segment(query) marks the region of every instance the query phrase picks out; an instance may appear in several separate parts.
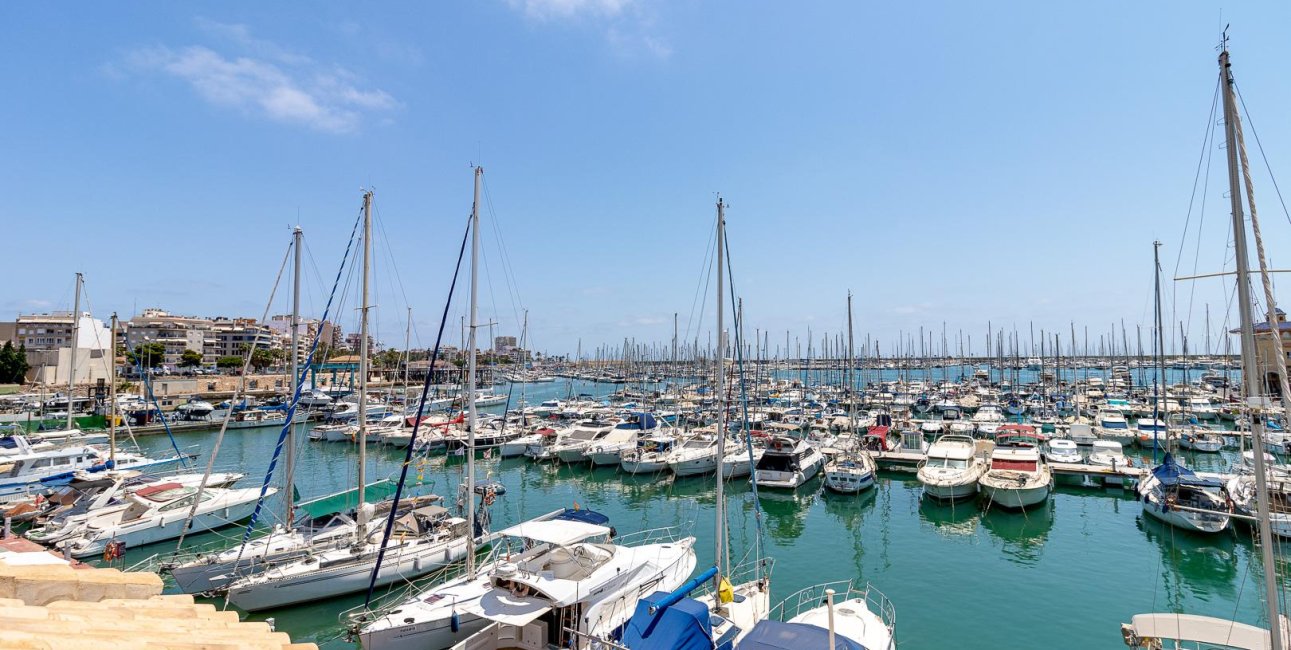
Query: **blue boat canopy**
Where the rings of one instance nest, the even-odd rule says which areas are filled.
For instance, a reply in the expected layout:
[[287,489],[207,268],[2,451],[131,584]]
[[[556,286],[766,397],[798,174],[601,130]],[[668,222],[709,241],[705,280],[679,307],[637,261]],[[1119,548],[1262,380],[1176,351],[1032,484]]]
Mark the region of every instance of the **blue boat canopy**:
[[711,628],[708,607],[693,599],[685,598],[652,613],[651,609],[671,595],[666,592],[656,592],[638,601],[634,614],[623,631],[622,645],[633,650],[712,650]]
[[1224,487],[1221,482],[1215,479],[1206,479],[1199,477],[1192,471],[1179,465],[1175,460],[1172,454],[1167,453],[1164,458],[1162,464],[1153,469],[1153,474],[1163,486],[1176,486],[1181,485],[1197,487],[1208,487],[1215,488]]
[[[789,623],[772,620],[764,620],[757,623],[738,645],[738,650],[826,650],[829,646],[829,633],[827,629],[800,623]],[[835,650],[866,650],[861,644],[840,635],[835,635]]]
[[609,521],[609,517],[605,515],[591,510],[566,508],[563,512],[555,516],[555,519],[561,520],[574,521],[602,526],[606,525]]
[[633,414],[633,417],[617,425],[616,428],[626,430],[649,430],[655,428],[657,425],[656,419],[652,414],[642,412]]

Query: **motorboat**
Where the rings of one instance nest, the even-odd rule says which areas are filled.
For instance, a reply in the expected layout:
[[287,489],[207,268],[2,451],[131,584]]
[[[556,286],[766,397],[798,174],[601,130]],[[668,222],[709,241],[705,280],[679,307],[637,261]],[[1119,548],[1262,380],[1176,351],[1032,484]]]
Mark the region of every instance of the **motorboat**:
[[623,452],[620,457],[620,466],[622,470],[630,474],[646,474],[659,472],[668,469],[668,460],[678,440],[671,434],[656,434],[638,439],[635,449]]
[[1101,439],[1114,441],[1119,443],[1123,446],[1136,444],[1138,440],[1138,432],[1130,428],[1127,420],[1122,412],[1116,409],[1104,408],[1098,412],[1097,422],[1093,429],[1095,434]]
[[787,436],[775,435],[769,439],[762,456],[755,466],[754,477],[758,488],[786,489],[795,489],[805,483],[816,475],[824,463],[824,457],[817,448],[800,439]]
[[619,465],[621,453],[636,448],[638,437],[651,435],[659,430],[659,424],[652,414],[638,413],[615,425],[614,429],[603,438],[588,447],[587,456],[593,466],[604,466]]
[[1011,429],[998,435],[991,456],[990,467],[979,479],[980,487],[993,504],[1007,509],[1023,509],[1040,504],[1047,500],[1053,485],[1053,476],[1051,470],[1040,453],[1039,438],[1035,435],[1033,427],[1024,427],[1030,431]]
[[672,590],[684,583],[696,564],[693,537],[677,538],[666,532],[651,531],[610,541],[611,531],[604,516],[595,524],[574,511],[567,511],[548,521],[528,521],[497,533],[491,560],[484,562],[478,571],[425,589],[375,618],[366,617],[357,633],[363,648],[370,650],[418,650],[451,648],[496,622],[523,627],[535,622],[545,623],[532,648],[569,647],[568,627],[583,636],[606,638],[625,623],[641,598],[657,590]]
[[228,429],[249,428],[277,426],[283,426],[287,421],[287,416],[285,412],[280,410],[272,410],[252,409],[237,412],[233,414],[226,425]]
[[1164,421],[1154,418],[1141,418],[1136,422],[1137,442],[1140,448],[1164,450],[1169,448],[1172,435],[1168,426]]
[[1097,440],[1091,444],[1090,451],[1086,458],[1086,462],[1091,465],[1115,469],[1134,466],[1124,454],[1122,444],[1112,440]]
[[718,453],[725,454],[733,450],[731,445],[720,446],[715,435],[710,433],[691,435],[683,442],[674,448],[667,460],[668,469],[675,475],[679,477],[697,476],[716,471]]
[[[940,500],[956,500],[975,496],[978,492],[979,480],[987,469],[987,464],[979,453],[978,442],[971,437],[955,435],[946,435],[937,439],[930,447],[925,460],[920,463],[917,474],[918,479],[923,486],[925,495]],[[991,443],[983,441],[987,450]]]
[[0,437],[0,502],[12,501],[69,482],[80,472],[98,473],[108,470],[146,470],[179,463],[185,457],[177,456],[160,459],[153,459],[132,453],[117,451],[114,460],[109,452],[92,446],[80,444],[57,446],[52,443],[31,444],[25,435],[12,434]]
[[1178,464],[1172,454],[1167,453],[1161,465],[1157,466],[1138,486],[1138,491],[1145,513],[1167,524],[1185,530],[1201,533],[1215,533],[1224,530],[1230,522],[1231,507],[1225,496],[1223,483],[1216,479],[1201,478],[1192,471]]
[[[86,519],[75,533],[56,543],[57,547],[75,558],[84,558],[101,554],[109,543],[122,544],[124,549],[176,538],[184,532],[201,532],[229,525],[250,516],[261,494],[261,488],[228,488],[208,487],[200,491],[198,487],[175,482],[153,484],[129,493],[126,508],[105,510]],[[266,497],[276,493],[276,488],[267,488]],[[194,511],[191,522],[185,527],[190,511]]]
[[609,434],[615,427],[615,422],[597,419],[585,419],[577,422],[573,425],[563,441],[551,448],[551,454],[563,463],[580,463],[589,461],[586,453],[589,447]]
[[1043,455],[1046,461],[1052,463],[1057,463],[1080,464],[1085,461],[1077,445],[1073,440],[1067,439],[1051,439],[1044,444]]

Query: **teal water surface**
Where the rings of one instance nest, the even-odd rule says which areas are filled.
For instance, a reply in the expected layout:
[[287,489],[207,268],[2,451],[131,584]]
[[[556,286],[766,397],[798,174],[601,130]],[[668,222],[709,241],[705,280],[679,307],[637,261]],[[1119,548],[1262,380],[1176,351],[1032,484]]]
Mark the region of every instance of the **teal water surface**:
[[[849,579],[869,582],[886,594],[896,607],[898,643],[905,650],[969,647],[1123,648],[1118,627],[1137,612],[1175,611],[1228,617],[1254,624],[1262,620],[1260,563],[1246,526],[1214,536],[1197,536],[1174,530],[1144,516],[1131,490],[1059,488],[1046,506],[1023,513],[989,510],[978,504],[939,505],[921,500],[919,485],[911,474],[883,473],[875,489],[856,497],[824,493],[818,479],[794,493],[762,493],[763,553],[774,558],[773,602],[819,582]],[[479,474],[501,481],[509,491],[493,507],[494,529],[574,503],[603,512],[622,533],[681,524],[696,536],[700,567],[712,564],[715,503],[713,477],[628,476],[612,468],[537,466],[522,458],[481,461]],[[298,446],[298,486],[305,499],[354,486],[357,452],[347,444],[301,441]],[[359,595],[252,616],[256,621],[268,618],[298,641],[315,641],[326,647],[349,647],[337,614],[363,603]],[[276,443],[277,429],[229,431],[215,467],[248,472],[242,485],[259,485]],[[744,557],[758,540],[754,498],[746,480],[726,485],[732,558]],[[464,471],[463,463],[439,457],[413,467],[427,490],[453,498]],[[403,452],[377,446],[369,449],[368,479],[397,475]],[[177,434],[178,445],[202,448],[201,467],[216,435],[211,431]],[[234,543],[241,530],[230,529],[193,536],[194,544]],[[126,564],[173,550],[174,542],[127,550]],[[565,384],[531,387],[531,400],[565,394]],[[144,451],[161,451],[171,445],[164,435],[140,439]],[[1199,468],[1221,469],[1226,460],[1214,456],[1187,460]],[[275,500],[266,507],[276,514],[281,504]]]

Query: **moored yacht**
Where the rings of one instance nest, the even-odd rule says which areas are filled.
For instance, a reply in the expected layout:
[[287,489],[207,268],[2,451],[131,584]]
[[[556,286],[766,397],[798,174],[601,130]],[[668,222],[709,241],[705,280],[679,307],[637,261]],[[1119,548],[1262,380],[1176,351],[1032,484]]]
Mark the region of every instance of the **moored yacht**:
[[1138,491],[1145,513],[1170,525],[1185,530],[1203,533],[1213,533],[1221,531],[1229,525],[1231,509],[1223,494],[1224,484],[1217,480],[1198,477],[1194,472],[1179,465],[1171,454],[1167,453],[1161,465],[1157,467],[1139,484]]
[[770,438],[761,458],[757,462],[754,474],[756,485],[761,488],[795,489],[814,477],[819,471],[825,460],[817,448],[800,439],[777,435]]
[[1053,477],[1050,468],[1039,452],[1039,440],[1029,426],[1022,430],[1012,429],[998,436],[991,457],[990,467],[979,480],[980,486],[992,503],[1001,507],[1013,509],[1022,509],[1036,505],[1047,500],[1053,484]]
[[972,497],[978,493],[979,480],[988,467],[979,453],[977,441],[970,437],[955,435],[945,435],[936,440],[929,448],[926,459],[920,464],[917,474],[918,479],[923,486],[925,495],[940,500],[954,500]]

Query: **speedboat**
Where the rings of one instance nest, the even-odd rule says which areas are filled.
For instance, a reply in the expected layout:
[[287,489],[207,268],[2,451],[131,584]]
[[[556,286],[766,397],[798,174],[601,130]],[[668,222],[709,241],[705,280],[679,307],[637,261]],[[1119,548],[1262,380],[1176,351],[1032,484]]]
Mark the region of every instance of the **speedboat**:
[[945,435],[936,440],[930,447],[925,460],[920,463],[917,476],[924,489],[924,494],[938,500],[956,500],[975,496],[978,492],[979,480],[988,467],[978,454],[977,441],[970,437],[955,435]]
[[715,435],[709,434],[700,434],[689,438],[674,449],[667,459],[668,468],[678,477],[696,476],[714,472],[717,464],[717,454],[729,453],[725,446],[720,448]]
[[135,454],[117,451],[114,461],[108,452],[86,445],[55,446],[51,443],[31,444],[24,435],[6,435],[0,438],[0,502],[20,499],[29,494],[68,483],[80,471],[95,473],[111,470],[143,470],[178,463],[184,457],[178,456],[161,459],[152,459]]
[[567,627],[584,636],[606,637],[624,624],[635,609],[639,599],[656,590],[674,590],[683,583],[695,567],[694,537],[644,537],[641,544],[626,536],[610,542],[611,532],[603,515],[593,524],[578,511],[565,511],[555,519],[520,523],[497,534],[491,561],[484,562],[475,575],[467,575],[429,587],[374,619],[364,620],[358,635],[363,648],[370,650],[410,650],[445,649],[462,642],[494,622],[523,626],[536,621],[547,623],[531,647],[568,647]]
[[1169,448],[1172,435],[1164,421],[1154,418],[1140,418],[1136,424],[1138,445],[1145,449],[1153,449],[1164,450]]
[[1023,509],[1046,501],[1053,486],[1053,475],[1048,465],[1042,457],[1038,446],[1039,442],[1032,427],[1024,427],[1032,432],[1012,430],[997,437],[989,468],[979,480],[980,486],[992,503],[1001,507],[1012,509]]
[[236,412],[229,420],[227,424],[228,429],[280,426],[286,423],[287,419],[286,413],[282,411],[253,409]]
[[[77,559],[98,555],[111,543],[123,544],[127,548],[177,538],[184,532],[200,532],[229,525],[250,516],[261,493],[261,488],[228,488],[208,487],[201,491],[199,500],[198,487],[173,482],[148,485],[128,495],[126,508],[105,510],[86,519],[76,533],[58,542],[56,546]],[[197,507],[186,530],[185,522],[196,501]],[[276,488],[267,488],[266,497],[276,493]]]
[[790,437],[777,435],[770,438],[761,458],[757,462],[754,475],[756,484],[759,488],[794,489],[804,484],[818,473],[824,462],[823,456],[818,449],[803,440]]
[[1171,454],[1167,453],[1161,465],[1157,467],[1139,484],[1138,491],[1145,513],[1170,525],[1185,530],[1202,533],[1215,533],[1224,530],[1230,522],[1231,508],[1225,499],[1223,483],[1217,480],[1198,477],[1194,472],[1179,465]]
[[1094,427],[1094,433],[1101,439],[1119,442],[1122,446],[1135,444],[1138,440],[1138,432],[1130,428],[1128,422],[1122,412],[1116,409],[1104,408],[1099,411],[1096,425]]

